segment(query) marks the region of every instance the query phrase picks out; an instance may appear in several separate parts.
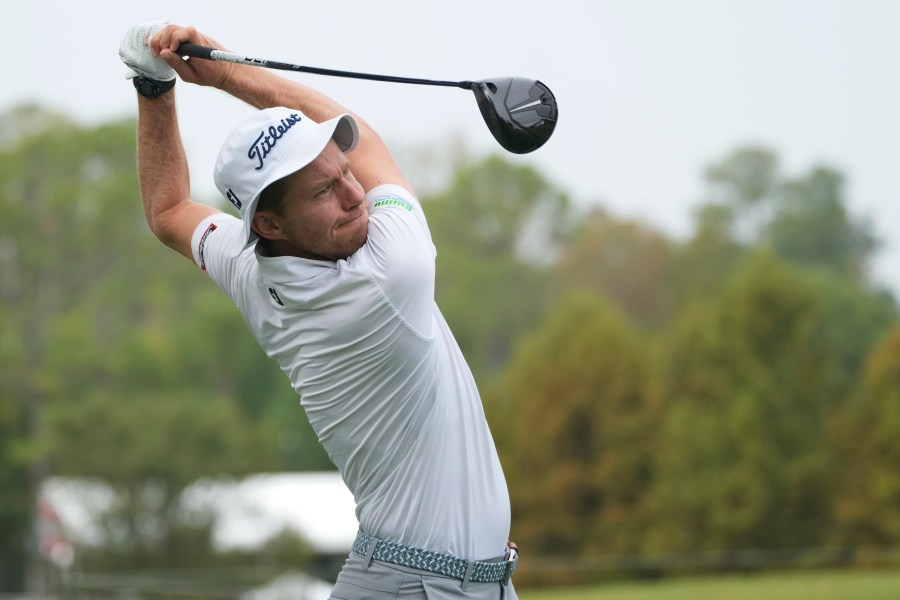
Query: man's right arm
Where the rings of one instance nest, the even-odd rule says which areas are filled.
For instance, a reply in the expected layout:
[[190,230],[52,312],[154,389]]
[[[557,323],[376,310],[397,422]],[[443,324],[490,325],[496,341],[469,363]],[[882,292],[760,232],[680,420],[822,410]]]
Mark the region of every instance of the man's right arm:
[[276,106],[284,106],[298,109],[315,121],[322,122],[344,113],[352,113],[360,129],[360,140],[356,149],[350,154],[351,166],[354,175],[366,192],[384,183],[398,184],[407,189],[412,190],[382,139],[364,120],[321,92],[258,67],[192,58],[186,61],[176,53],[180,43],[189,42],[224,49],[214,40],[198,32],[194,28],[170,25],[153,37],[150,47],[153,54],[165,60],[184,81],[218,88],[260,109]]

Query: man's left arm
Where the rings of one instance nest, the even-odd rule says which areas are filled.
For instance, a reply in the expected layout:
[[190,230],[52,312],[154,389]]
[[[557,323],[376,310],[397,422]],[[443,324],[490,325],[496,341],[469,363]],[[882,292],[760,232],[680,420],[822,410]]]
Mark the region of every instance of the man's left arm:
[[138,167],[141,195],[148,224],[152,232],[165,244],[193,261],[190,241],[195,229],[204,218],[219,211],[215,207],[191,201],[188,167],[178,127],[175,105],[174,89],[160,97],[151,99],[138,96]]
[[[192,258],[190,242],[194,230],[203,219],[218,211],[210,206],[193,202],[190,197],[190,180],[188,167],[178,125],[174,85],[175,73],[163,62],[151,57],[147,48],[147,38],[166,25],[163,21],[136,24],[127,31],[121,43],[119,53],[124,63],[130,67],[129,76],[141,78],[136,86],[138,94],[137,157],[141,196],[147,222],[152,232],[164,243],[188,258]],[[148,82],[156,82],[148,87]]]

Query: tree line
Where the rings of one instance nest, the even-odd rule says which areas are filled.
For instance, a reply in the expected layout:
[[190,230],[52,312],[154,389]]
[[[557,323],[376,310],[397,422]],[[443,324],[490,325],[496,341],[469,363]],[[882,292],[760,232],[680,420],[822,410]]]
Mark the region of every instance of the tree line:
[[[539,172],[495,156],[461,164],[445,187],[422,198],[438,253],[436,298],[477,378],[511,489],[514,539],[532,556],[626,556],[687,552],[893,545],[900,537],[900,330],[896,300],[870,278],[869,266],[878,246],[870,223],[849,213],[842,173],[824,164],[799,174],[785,173],[773,151],[745,146],[717,160],[702,175],[706,186],[688,238],[679,240],[647,224],[614,216],[599,206],[580,206]],[[39,484],[51,475],[97,478],[120,490],[122,500],[105,524],[109,548],[80,551],[83,569],[215,564],[200,552],[211,524],[185,520],[177,509],[179,493],[198,478],[272,471],[331,469],[288,383],[252,340],[236,310],[194,266],[157,243],[144,224],[136,177],[133,120],[84,127],[37,107],[18,107],[0,116],[0,360],[0,590],[21,587],[29,555],[36,555],[31,526]],[[282,542],[287,557],[304,552]]]

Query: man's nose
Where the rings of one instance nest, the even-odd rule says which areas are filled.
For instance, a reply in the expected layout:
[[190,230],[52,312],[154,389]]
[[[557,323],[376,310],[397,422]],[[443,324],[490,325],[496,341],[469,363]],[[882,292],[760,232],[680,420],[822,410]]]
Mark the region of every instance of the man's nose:
[[355,182],[345,178],[340,182],[340,191],[341,203],[345,210],[351,210],[364,201],[365,195],[361,187]]

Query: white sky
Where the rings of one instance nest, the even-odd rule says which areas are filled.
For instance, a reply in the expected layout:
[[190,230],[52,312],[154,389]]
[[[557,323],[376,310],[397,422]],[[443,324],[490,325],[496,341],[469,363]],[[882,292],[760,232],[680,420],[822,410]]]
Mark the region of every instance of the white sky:
[[[90,123],[134,114],[136,102],[116,52],[129,25],[159,18],[194,25],[238,53],[322,67],[450,80],[522,75],[540,79],[554,91],[560,106],[560,121],[552,139],[537,152],[525,156],[505,155],[510,161],[531,164],[580,201],[600,201],[616,214],[639,218],[675,235],[689,231],[692,208],[701,200],[703,167],[744,143],[762,144],[777,151],[787,174],[797,174],[822,161],[846,173],[851,211],[871,219],[886,245],[876,264],[876,276],[900,295],[900,177],[895,165],[900,154],[900,34],[900,2],[885,0],[580,0],[496,2],[457,0],[451,2],[350,0],[317,3],[275,0],[244,2],[161,0],[148,4],[106,0],[7,2],[3,9],[5,74],[0,90],[0,111],[23,101],[36,101]],[[405,156],[451,145],[453,137],[461,134],[472,153],[502,152],[484,125],[472,94],[462,90],[290,75],[325,91],[369,120]],[[180,86],[181,124],[198,199],[212,198],[211,169],[221,140],[248,109],[218,91]]]

